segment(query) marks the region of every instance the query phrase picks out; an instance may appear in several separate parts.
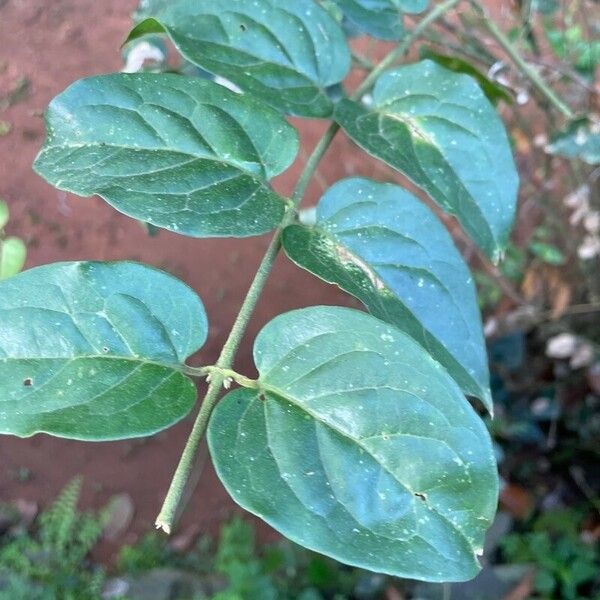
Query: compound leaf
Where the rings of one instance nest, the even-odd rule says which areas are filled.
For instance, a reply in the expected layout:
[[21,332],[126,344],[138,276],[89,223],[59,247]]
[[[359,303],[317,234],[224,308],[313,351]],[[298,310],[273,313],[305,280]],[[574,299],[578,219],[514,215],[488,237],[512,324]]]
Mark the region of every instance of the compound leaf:
[[435,581],[467,580],[477,574],[485,529],[490,525],[496,507],[498,482],[491,442],[486,428],[449,375],[426,351],[403,332],[365,313],[334,307],[314,307],[281,315],[268,324],[256,339],[254,355],[260,373],[259,390],[238,390],[225,397],[213,412],[208,434],[211,453],[220,478],[235,501],[299,544],[353,565],[398,576]]
[[398,40],[402,38],[405,32],[403,20],[404,13],[418,13],[424,11],[428,4],[428,0],[335,0],[350,23],[357,29],[374,37],[385,40]]
[[369,107],[344,99],[337,105],[336,118],[352,139],[368,152],[398,170],[423,189],[444,209],[458,218],[464,228],[485,252],[497,260],[505,249],[515,213],[518,187],[518,177],[505,130],[496,112],[475,81],[467,75],[454,73],[431,61],[426,60],[389,71],[378,80],[373,93],[373,105]]
[[488,409],[492,408],[485,346],[475,288],[470,272],[447,231],[431,210],[409,193],[396,185],[379,183],[365,179],[355,178],[341,181],[331,188],[319,202],[315,227],[294,224],[284,230],[283,244],[287,254],[294,262],[328,282],[336,284],[362,301],[373,315],[401,329],[422,345],[439,362],[444,366],[466,394],[480,398]]
[[142,22],[131,31],[128,41],[150,33],[165,32],[185,58],[209,72],[224,78],[280,110],[293,115],[309,117],[329,117],[333,110],[333,104],[325,89],[341,82],[350,70],[350,52],[340,26],[328,12],[312,0],[234,0],[224,3],[219,0],[180,0],[156,12],[151,19]]
[[207,333],[207,321],[202,303],[191,289],[167,274],[139,264],[123,263],[59,263],[33,269],[0,283],[0,432],[25,437],[40,432],[82,440],[107,440],[149,435],[169,426],[186,415],[196,400],[195,384],[180,372],[182,363],[204,343]]
[[268,180],[286,169],[294,160],[298,147],[297,134],[278,112],[251,98],[238,95],[212,82],[169,74],[108,74],[78,81],[53,100],[47,112],[48,138],[34,165],[36,171],[56,187],[84,196],[99,195],[121,212],[156,226],[194,237],[230,236],[242,237],[264,233],[276,227],[283,217],[285,202],[268,186]]

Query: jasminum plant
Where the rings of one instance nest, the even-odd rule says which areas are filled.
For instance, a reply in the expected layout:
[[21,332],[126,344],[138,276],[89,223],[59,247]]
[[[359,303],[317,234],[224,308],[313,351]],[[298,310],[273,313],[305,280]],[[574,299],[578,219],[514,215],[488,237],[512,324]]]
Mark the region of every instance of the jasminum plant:
[[[216,472],[233,499],[293,541],[346,563],[389,574],[430,581],[462,581],[478,573],[484,537],[497,509],[498,477],[490,436],[475,407],[493,411],[485,347],[473,278],[444,225],[428,206],[398,185],[355,177],[336,182],[320,199],[313,224],[299,219],[299,207],[319,162],[340,129],[365,151],[403,174],[460,223],[466,233],[494,261],[503,256],[515,214],[518,179],[504,125],[476,80],[429,60],[405,62],[413,41],[461,0],[437,1],[410,31],[402,15],[426,10],[428,0],[229,0],[146,1],[128,43],[158,35],[168,37],[183,57],[236,92],[208,79],[169,73],[124,73],[95,76],[75,82],[51,102],[46,117],[48,137],[33,167],[55,187],[82,196],[98,195],[118,211],[153,226],[195,238],[252,236],[275,232],[216,364],[196,366],[188,361],[205,343],[209,327],[202,302],[186,284],[151,267],[130,262],[85,262],[52,264],[32,269],[0,283],[0,432],[25,437],[41,432],[76,440],[105,441],[152,435],[183,419],[197,404],[196,380],[206,378],[210,383],[156,525],[170,533],[198,445],[206,433]],[[330,306],[314,306],[280,315],[265,326],[253,344],[258,380],[232,370],[233,360],[276,257],[282,247],[293,263],[361,300],[368,312]],[[311,155],[290,199],[274,191],[269,182],[292,164],[298,154],[298,135],[286,116],[328,119],[331,125]],[[398,43],[351,94],[342,87],[352,66],[348,36],[355,30]]]

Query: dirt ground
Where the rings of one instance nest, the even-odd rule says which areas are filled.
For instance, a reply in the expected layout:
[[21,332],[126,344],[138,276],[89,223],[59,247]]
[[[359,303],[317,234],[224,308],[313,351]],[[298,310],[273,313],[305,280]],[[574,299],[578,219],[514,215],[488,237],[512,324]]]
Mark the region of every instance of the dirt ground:
[[[32,171],[31,164],[44,139],[43,111],[48,102],[71,82],[85,76],[114,71],[121,67],[120,45],[130,26],[130,16],[137,0],[0,0],[0,99],[19,87],[24,90],[7,109],[0,111],[0,119],[11,125],[9,133],[0,137],[0,197],[8,202],[13,216],[8,231],[24,238],[29,249],[27,268],[55,261],[78,260],[137,260],[157,266],[180,277],[198,291],[206,306],[211,326],[210,338],[197,360],[202,364],[214,363],[266,246],[268,237],[239,240],[195,240],[164,232],[151,239],[138,223],[116,212],[99,199],[83,199],[53,189]],[[24,498],[45,505],[74,475],[84,476],[83,505],[97,507],[116,493],[130,493],[136,512],[128,534],[117,542],[129,541],[151,528],[191,426],[191,417],[175,427],[151,439],[112,443],[81,443],[40,436],[24,440],[0,436],[0,502]],[[251,343],[259,329],[280,312],[313,304],[353,304],[346,296],[294,267],[284,256],[280,256],[237,360],[237,369],[252,374]],[[216,525],[235,509],[208,463],[181,522],[182,530],[196,525],[200,531],[215,532]],[[326,183],[354,173],[377,176],[378,167],[356,151],[340,135],[308,196],[315,201]],[[311,149],[324,129],[324,122],[299,122],[304,148]],[[277,189],[286,194],[290,192],[302,166],[302,155],[296,165],[276,182]],[[116,546],[107,545],[103,551],[109,558]],[[344,152],[344,162],[335,158]]]

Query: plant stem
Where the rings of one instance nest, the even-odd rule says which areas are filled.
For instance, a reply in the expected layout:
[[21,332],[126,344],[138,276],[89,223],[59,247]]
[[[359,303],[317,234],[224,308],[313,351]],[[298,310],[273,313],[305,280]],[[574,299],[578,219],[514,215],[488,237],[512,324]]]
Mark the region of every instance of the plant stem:
[[[264,256],[216,364],[210,373],[210,383],[193,427],[182,454],[160,512],[156,520],[156,528],[164,530],[168,535],[172,530],[180,502],[201,441],[207,428],[210,416],[219,399],[222,387],[227,378],[234,375],[232,368],[234,358],[281,246],[282,231],[295,220],[297,209],[320,162],[341,127],[335,121],[329,127],[308,159],[295,187],[290,204]],[[384,58],[371,72],[353,94],[352,99],[360,99],[373,85],[381,74],[385,70],[408,51],[413,41],[432,23],[462,0],[447,0],[437,6],[408,34],[401,44]],[[246,383],[253,380],[244,377]]]
[[264,256],[216,364],[211,373],[210,384],[172,480],[161,510],[155,523],[157,528],[164,530],[167,534],[171,532],[182,496],[200,443],[206,430],[211,413],[219,399],[221,388],[228,376],[233,376],[232,367],[234,358],[281,246],[281,236],[284,229],[294,221],[297,208],[320,161],[337,133],[339,126],[332,124],[322,138],[308,160],[294,190],[292,201]]
[[488,14],[486,10],[478,0],[471,0],[472,5],[479,11],[482,16],[482,22],[488,31],[520,70],[531,82],[537,89],[551,104],[556,109],[560,112],[568,119],[572,119],[574,115],[573,111],[564,103],[546,83],[537,70],[526,62],[514,46],[510,40],[495,22]]
[[374,84],[383,72],[393,65],[397,60],[406,54],[415,40],[432,24],[439,19],[452,8],[459,4],[463,0],[447,0],[435,6],[406,36],[401,43],[384,58],[371,72],[365,79],[353,95],[352,99],[358,99],[368,91]]
[[353,50],[352,53],[352,58],[358,67],[362,69],[367,71],[371,71],[375,66],[367,57],[362,54],[358,52]]
[[181,371],[188,376],[198,378],[206,377],[208,382],[215,376],[222,375],[224,378],[224,387],[227,387],[226,382],[234,382],[243,387],[256,389],[259,387],[257,381],[244,376],[230,369],[221,368],[216,365],[197,367],[191,367],[184,365]]

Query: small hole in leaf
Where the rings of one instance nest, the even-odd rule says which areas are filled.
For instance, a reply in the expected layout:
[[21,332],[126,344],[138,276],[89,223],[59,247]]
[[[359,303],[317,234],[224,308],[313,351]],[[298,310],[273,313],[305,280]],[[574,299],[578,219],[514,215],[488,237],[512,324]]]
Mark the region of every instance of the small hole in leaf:
[[241,23],[239,27],[242,32],[243,32],[247,30],[247,26],[245,24]]
[[33,386],[33,379],[31,378],[25,378],[23,382],[23,384],[25,387],[29,387]]
[[415,496],[423,501],[426,501],[427,499],[427,498],[426,494],[422,493],[415,492],[414,494]]
[[104,353],[108,353],[109,352],[109,348],[105,346],[102,348],[102,352]]

